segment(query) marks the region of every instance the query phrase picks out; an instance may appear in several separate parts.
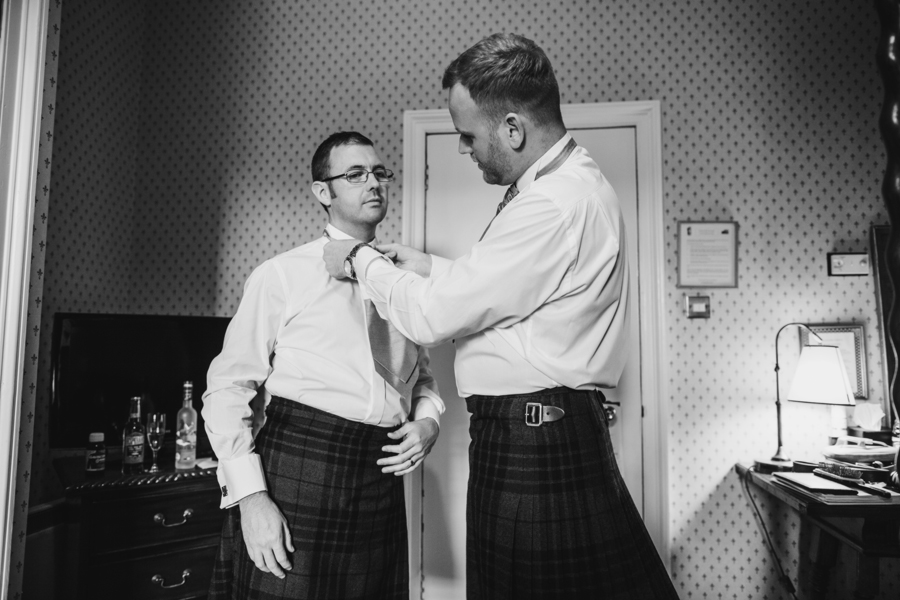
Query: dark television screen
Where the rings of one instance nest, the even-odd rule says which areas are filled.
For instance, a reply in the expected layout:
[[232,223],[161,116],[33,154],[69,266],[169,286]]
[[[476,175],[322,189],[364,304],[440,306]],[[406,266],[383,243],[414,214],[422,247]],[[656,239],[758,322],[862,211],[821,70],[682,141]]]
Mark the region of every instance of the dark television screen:
[[189,379],[194,385],[193,407],[198,411],[198,457],[209,456],[211,452],[201,415],[202,395],[206,388],[206,374],[211,361],[221,350],[229,318],[188,316],[57,313],[54,319],[52,354],[52,380],[49,441],[52,448],[84,447],[91,432],[105,432],[107,447],[114,448],[120,443],[122,428],[128,417],[130,397],[142,396],[141,412],[144,423],[148,412],[165,412],[167,421],[167,442],[172,443],[176,415],[182,403],[182,384]]

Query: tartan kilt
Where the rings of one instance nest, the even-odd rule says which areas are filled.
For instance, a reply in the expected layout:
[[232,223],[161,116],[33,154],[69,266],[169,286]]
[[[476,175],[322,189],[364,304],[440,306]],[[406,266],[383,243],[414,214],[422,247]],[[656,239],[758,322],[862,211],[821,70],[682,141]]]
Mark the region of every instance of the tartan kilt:
[[386,443],[393,443],[387,436],[389,429],[350,421],[290,400],[274,396],[266,410],[267,422],[256,437],[256,450],[261,456],[270,495],[289,523],[295,552],[289,556],[293,568],[283,580],[259,570],[250,559],[242,535],[239,507],[228,508],[208,598],[219,600],[321,599],[362,600],[408,599],[408,553],[403,478],[383,473],[375,461],[386,455],[381,449]]
[[[466,402],[471,416],[470,475],[467,500],[467,596],[469,600],[504,600],[596,598],[607,600],[679,599],[616,465],[599,392],[557,388],[533,394],[492,397],[471,395]],[[561,408],[567,413],[563,419],[532,428],[524,422],[526,402],[536,402]]]

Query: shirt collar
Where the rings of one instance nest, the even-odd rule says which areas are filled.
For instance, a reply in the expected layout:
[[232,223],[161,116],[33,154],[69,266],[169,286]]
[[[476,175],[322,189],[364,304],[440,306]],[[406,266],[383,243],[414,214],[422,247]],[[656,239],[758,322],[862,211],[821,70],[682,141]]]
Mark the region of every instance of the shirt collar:
[[572,136],[567,132],[543,155],[528,168],[515,182],[516,186],[520,193],[526,189],[530,184],[534,182],[536,175],[541,168],[555,159],[561,152]]
[[[345,240],[354,239],[352,235],[347,234],[330,223],[327,223],[325,229],[325,236],[335,240]],[[378,243],[377,237],[372,240],[366,242],[373,245]]]

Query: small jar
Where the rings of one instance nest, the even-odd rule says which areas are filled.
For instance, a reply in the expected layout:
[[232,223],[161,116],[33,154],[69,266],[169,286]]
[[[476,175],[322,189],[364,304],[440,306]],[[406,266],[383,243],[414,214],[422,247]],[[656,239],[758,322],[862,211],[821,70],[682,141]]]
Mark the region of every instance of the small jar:
[[85,449],[85,471],[87,476],[98,476],[103,474],[106,466],[107,450],[104,442],[105,438],[104,433],[100,432],[96,432],[89,435],[89,442]]

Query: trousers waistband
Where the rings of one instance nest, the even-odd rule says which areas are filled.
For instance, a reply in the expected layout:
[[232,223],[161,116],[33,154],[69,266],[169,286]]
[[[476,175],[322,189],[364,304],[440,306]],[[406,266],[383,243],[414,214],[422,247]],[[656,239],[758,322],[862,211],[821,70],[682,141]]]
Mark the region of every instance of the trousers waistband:
[[314,419],[319,422],[347,428],[355,429],[361,432],[368,432],[381,434],[399,427],[400,425],[388,427],[354,421],[305,404],[301,402],[273,395],[266,410],[267,418],[278,418],[287,420],[296,419]]

